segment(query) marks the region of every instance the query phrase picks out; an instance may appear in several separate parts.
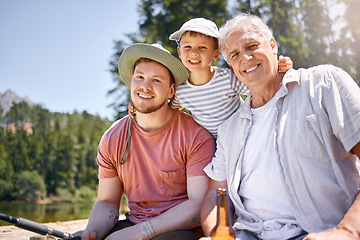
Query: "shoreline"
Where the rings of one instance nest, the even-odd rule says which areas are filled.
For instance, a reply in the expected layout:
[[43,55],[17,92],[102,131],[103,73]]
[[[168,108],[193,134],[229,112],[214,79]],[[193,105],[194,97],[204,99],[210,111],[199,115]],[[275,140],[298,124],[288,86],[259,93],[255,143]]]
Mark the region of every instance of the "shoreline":
[[[29,240],[31,236],[32,237],[37,236],[41,236],[40,234],[11,225],[9,226],[0,226],[0,240],[7,240],[11,239],[22,240]],[[87,227],[88,219],[82,219],[80,220],[62,221],[46,223],[39,223],[41,224],[51,228],[62,232],[66,232],[72,234],[78,231],[83,230]],[[123,214],[119,216],[119,220],[125,219],[125,214],[124,216]]]
[[[12,225],[10,226],[0,226],[0,239],[3,240],[15,239],[20,240],[28,240],[31,238],[29,237],[37,236],[41,236],[41,235],[34,232],[32,232]],[[56,230],[69,233],[74,233],[85,228],[88,222],[88,219],[84,219],[80,220],[76,220],[60,222],[42,223],[40,223]]]

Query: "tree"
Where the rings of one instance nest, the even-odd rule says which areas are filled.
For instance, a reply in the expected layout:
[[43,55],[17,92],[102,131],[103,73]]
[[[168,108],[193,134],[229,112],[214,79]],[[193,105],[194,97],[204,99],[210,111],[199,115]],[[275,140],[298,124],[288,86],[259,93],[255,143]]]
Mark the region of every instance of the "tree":
[[329,52],[331,42],[329,40],[332,36],[331,25],[326,9],[322,0],[269,0],[265,1],[261,0],[257,1],[242,0],[238,0],[239,5],[238,10],[242,12],[249,12],[258,16],[267,24],[272,31],[275,38],[278,44],[279,50],[279,54],[289,56],[292,60],[295,68],[303,67],[307,67],[323,63],[328,56],[327,52]]
[[56,189],[68,189],[71,191],[73,191],[75,187],[74,179],[76,171],[76,160],[75,155],[74,142],[72,136],[68,135],[61,135],[60,139],[56,154],[56,160],[54,164],[55,171],[54,173]]
[[45,167],[46,165],[46,160],[45,162],[46,157],[46,153],[44,151],[44,146],[45,142],[43,137],[42,136],[41,132],[41,128],[35,127],[33,127],[33,133],[27,137],[30,139],[29,145],[29,158],[30,158],[33,165],[34,170],[36,170],[39,174],[44,175],[45,175],[46,171]]
[[[306,33],[305,38],[305,43],[308,49],[305,55],[306,63],[302,63],[304,67],[308,67],[325,63],[329,63],[329,56],[331,56],[331,52],[333,51],[334,33],[331,28],[332,24],[332,20],[329,15],[328,4],[327,6],[326,1],[316,0],[318,1],[310,0],[303,0],[299,2],[299,14],[303,23],[303,28],[302,30]],[[334,61],[333,64],[337,64]]]
[[25,171],[20,172],[17,178],[16,183],[16,189],[18,190],[18,194],[17,198],[18,200],[22,200],[28,202],[34,202],[39,200],[44,199],[46,191],[45,192],[46,189],[44,181],[42,177],[35,171],[29,171],[25,170]]
[[359,62],[360,56],[360,24],[359,26],[360,18],[359,14],[360,10],[360,1],[354,0],[339,0],[339,2],[344,4],[346,10],[343,18],[346,24],[341,31],[341,42],[342,52],[345,57],[343,61],[342,67],[348,71],[353,77],[360,85],[360,60]]
[[[43,197],[42,193],[37,192],[36,186],[40,186],[38,176],[41,176],[42,181],[46,183],[44,192],[49,196],[54,196],[58,193],[74,193],[74,188],[85,187],[89,187],[95,190],[97,185],[97,166],[96,162],[97,146],[100,139],[103,133],[110,125],[110,121],[99,117],[88,114],[85,110],[82,114],[75,112],[72,114],[52,113],[38,105],[29,108],[26,103],[15,104],[5,119],[0,119],[1,123],[0,128],[0,199],[8,201],[13,200],[18,200],[33,201]],[[34,177],[33,181],[39,185],[33,186],[31,181],[30,185],[34,190],[34,196],[29,193],[31,188],[26,187],[21,188],[30,176]],[[25,127],[27,123],[32,123],[31,128]],[[64,197],[69,201],[69,196]],[[22,177],[22,171],[26,171]],[[11,128],[7,127],[6,121]]]
[[211,0],[213,1],[203,0],[184,1],[178,0],[167,0],[163,1],[157,0],[142,0],[140,7],[140,16],[142,16],[139,27],[140,27],[140,34],[147,43],[158,43],[162,45],[173,54],[177,54],[175,41],[169,41],[169,35],[173,32],[179,29],[182,25],[184,23],[192,18],[201,17],[209,19],[215,22],[219,26],[224,24],[225,20],[229,18],[229,15],[227,9],[227,1],[221,0]]
[[17,125],[22,124],[30,119],[31,108],[27,103],[23,101],[24,102],[14,103],[13,104],[13,105],[9,111],[9,112],[6,113],[5,117],[8,123],[10,122],[15,123],[15,126],[19,126]]
[[[61,131],[59,130],[60,131],[55,131],[49,132],[49,134],[45,137],[44,142],[44,149],[45,155],[43,160],[45,164],[41,166],[43,170],[45,173],[45,178],[47,194],[50,195],[55,195],[56,193],[57,188],[56,181],[56,170],[57,148],[60,136],[59,136]],[[55,127],[60,125],[59,124],[56,119],[55,122]]]
[[[360,32],[359,21],[360,1],[354,0],[247,0],[225,1],[215,0],[211,1],[199,0],[190,1],[170,0],[142,0],[139,6],[139,13],[141,17],[139,23],[139,34],[132,33],[126,36],[134,43],[138,42],[157,43],[162,45],[176,56],[176,43],[168,39],[170,34],[180,28],[183,23],[194,17],[203,17],[212,20],[219,26],[232,16],[241,12],[249,12],[262,18],[271,29],[278,44],[280,54],[288,56],[292,59],[294,68],[307,67],[322,64],[331,64],[341,67],[352,75],[354,79],[360,79],[360,47]],[[127,89],[118,75],[117,65],[121,53],[127,45],[123,40],[115,42],[115,52],[110,63],[116,86],[108,93],[116,97],[116,101],[112,105],[119,118],[126,115],[129,98]],[[346,10],[346,14],[342,13],[338,16],[334,16],[332,9],[341,6]],[[341,30],[341,34],[333,28],[339,21],[343,21],[345,25]],[[231,9],[227,10],[228,2],[232,4]],[[221,60],[218,64],[225,65]]]
[[270,1],[269,9],[262,14],[264,19],[268,19],[267,25],[273,30],[273,34],[278,43],[279,54],[291,57],[295,68],[300,66],[304,66],[305,60],[304,56],[306,51],[305,46],[305,37],[303,32],[301,29],[301,24],[293,17],[297,15],[294,1],[280,0],[278,1]]
[[15,173],[15,172],[20,171],[20,164],[17,160],[16,154],[14,150],[16,147],[16,140],[15,133],[13,133],[13,131],[9,129],[8,128],[5,132],[4,143],[5,141],[5,150],[7,153],[7,157],[5,161],[8,163],[12,163],[11,164],[7,169],[7,175],[8,175],[6,180],[14,181]]
[[123,50],[126,48],[127,44],[123,41],[119,40],[121,41],[115,41],[114,44],[114,48],[115,52],[112,56],[110,62],[110,72],[112,73],[113,79],[114,84],[115,82],[115,86],[113,89],[109,90],[108,95],[112,95],[114,99],[113,103],[109,105],[109,107],[113,107],[115,113],[114,117],[115,119],[119,119],[126,115],[127,115],[127,106],[130,100],[130,97],[128,89],[126,85],[124,84],[119,75],[118,68],[118,64],[120,56]]
[[[1,126],[0,128],[0,180],[8,181],[11,182],[11,177],[10,172],[12,172],[12,165],[10,161],[10,155],[7,148],[6,136],[6,132]],[[0,195],[1,197],[1,193]]]
[[14,187],[11,181],[7,181],[0,179],[0,201],[10,201],[14,199],[13,195],[14,195]]
[[[132,33],[127,35],[127,37],[131,43],[141,42],[152,43],[159,43],[177,57],[176,42],[169,40],[169,35],[180,28],[182,24],[192,18],[201,17],[209,19],[213,21],[219,26],[225,23],[225,20],[229,18],[229,15],[227,9],[227,1],[221,0],[214,0],[210,1],[206,0],[180,1],[182,0],[141,0],[139,7],[139,14],[141,17],[139,25],[140,30],[139,34]],[[115,87],[109,91],[109,95],[113,95],[115,99],[114,102],[111,106],[115,109],[115,118],[121,118],[127,114],[127,107],[130,100],[129,91],[119,76],[118,71],[118,62],[122,51],[129,45],[121,40],[114,43],[115,47],[114,48],[115,52],[112,57],[110,63],[111,68],[110,70],[113,74],[113,79],[115,83]]]
[[33,161],[30,160],[29,151],[29,140],[27,132],[22,126],[15,131],[16,143],[14,150],[13,148],[15,159],[13,160],[18,163],[17,167],[15,170],[16,172],[27,169],[33,170]]

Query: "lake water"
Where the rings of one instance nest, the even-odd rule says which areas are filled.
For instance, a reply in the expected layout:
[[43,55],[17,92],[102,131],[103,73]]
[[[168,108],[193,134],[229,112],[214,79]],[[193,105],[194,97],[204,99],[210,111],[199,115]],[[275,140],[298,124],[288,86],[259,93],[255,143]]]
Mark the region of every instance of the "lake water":
[[[69,221],[73,220],[86,219],[89,217],[93,204],[68,203],[46,204],[15,203],[0,203],[0,213],[1,213],[15,217],[20,217],[28,219],[36,222],[43,223],[53,222],[60,221]],[[0,226],[13,225],[0,219]]]

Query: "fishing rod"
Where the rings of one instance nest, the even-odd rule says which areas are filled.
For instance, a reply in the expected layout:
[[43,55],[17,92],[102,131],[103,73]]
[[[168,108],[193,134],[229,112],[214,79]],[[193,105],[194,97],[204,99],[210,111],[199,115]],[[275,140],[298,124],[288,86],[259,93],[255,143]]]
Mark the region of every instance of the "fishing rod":
[[59,231],[48,227],[39,223],[26,219],[19,217],[14,217],[0,213],[0,220],[3,220],[13,224],[18,227],[24,229],[43,235],[51,235],[55,237],[60,238],[64,240],[81,240],[81,237],[78,236],[76,237],[68,233]]

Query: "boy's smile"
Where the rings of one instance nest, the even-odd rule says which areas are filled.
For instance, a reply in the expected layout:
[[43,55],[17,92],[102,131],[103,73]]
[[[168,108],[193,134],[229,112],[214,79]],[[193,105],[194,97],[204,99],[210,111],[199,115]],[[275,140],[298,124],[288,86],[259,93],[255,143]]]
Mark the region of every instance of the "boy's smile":
[[213,37],[210,37],[200,33],[190,32],[185,32],[181,37],[180,44],[178,47],[178,53],[181,60],[184,65],[188,68],[190,72],[197,71],[210,70],[212,64],[212,60],[217,60],[219,53],[219,49],[215,45]]

